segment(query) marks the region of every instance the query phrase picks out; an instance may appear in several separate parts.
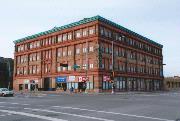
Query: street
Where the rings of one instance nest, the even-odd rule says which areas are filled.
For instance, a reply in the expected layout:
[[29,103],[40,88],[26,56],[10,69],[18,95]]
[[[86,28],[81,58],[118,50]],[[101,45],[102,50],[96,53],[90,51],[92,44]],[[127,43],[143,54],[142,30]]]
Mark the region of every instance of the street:
[[60,121],[175,121],[180,118],[180,92],[168,92],[166,93],[162,92],[160,93],[153,93],[131,94],[125,93],[110,95],[112,94],[52,94],[30,95],[23,96],[19,94],[14,97],[0,97],[0,121]]

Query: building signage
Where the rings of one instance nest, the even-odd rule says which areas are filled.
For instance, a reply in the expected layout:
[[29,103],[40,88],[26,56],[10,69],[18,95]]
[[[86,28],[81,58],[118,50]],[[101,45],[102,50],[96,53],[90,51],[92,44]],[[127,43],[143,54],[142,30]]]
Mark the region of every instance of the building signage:
[[89,77],[86,78],[84,75],[83,77],[79,77],[78,80],[80,82],[84,82],[89,80]]
[[69,80],[67,81],[75,81],[75,76],[69,76]]
[[65,76],[61,76],[63,77],[56,77],[56,82],[59,83],[66,83],[66,81],[67,77]]
[[29,82],[29,80],[24,80],[24,84],[28,84]]
[[103,76],[103,81],[110,81],[110,76]]

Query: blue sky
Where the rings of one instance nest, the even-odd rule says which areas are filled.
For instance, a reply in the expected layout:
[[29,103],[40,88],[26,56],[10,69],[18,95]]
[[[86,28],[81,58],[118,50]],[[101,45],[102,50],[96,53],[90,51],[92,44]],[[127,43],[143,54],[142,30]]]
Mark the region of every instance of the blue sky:
[[180,75],[180,23],[180,0],[0,0],[0,56],[13,58],[14,48],[13,40],[19,39],[35,33],[51,29],[55,26],[59,26],[67,24],[87,17],[91,17],[96,15],[100,15],[123,26],[151,39],[159,43],[164,45],[163,52],[165,66],[164,67],[164,72],[165,76],[169,76]]

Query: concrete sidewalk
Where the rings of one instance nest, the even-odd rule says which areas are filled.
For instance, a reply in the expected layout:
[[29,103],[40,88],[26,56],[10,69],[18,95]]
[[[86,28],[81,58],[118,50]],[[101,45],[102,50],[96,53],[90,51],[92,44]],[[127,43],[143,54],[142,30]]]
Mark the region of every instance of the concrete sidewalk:
[[146,92],[140,92],[136,91],[132,92],[131,91],[127,92],[116,92],[113,94],[111,94],[111,92],[93,93],[84,93],[86,92],[76,93],[64,92],[48,91],[44,91],[28,92],[15,92],[15,96],[26,96],[24,97],[31,96],[40,96],[55,95],[144,95],[144,94],[148,95],[157,94],[162,94],[162,93],[164,94],[174,92],[178,92],[180,93],[179,89],[178,91],[162,91]]

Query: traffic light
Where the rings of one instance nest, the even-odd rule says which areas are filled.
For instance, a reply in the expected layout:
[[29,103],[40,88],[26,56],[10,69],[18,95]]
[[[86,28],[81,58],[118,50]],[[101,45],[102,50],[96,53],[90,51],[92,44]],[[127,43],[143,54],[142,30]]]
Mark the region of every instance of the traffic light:
[[113,80],[114,80],[114,74],[115,76],[114,71],[112,71],[110,75],[110,79]]

